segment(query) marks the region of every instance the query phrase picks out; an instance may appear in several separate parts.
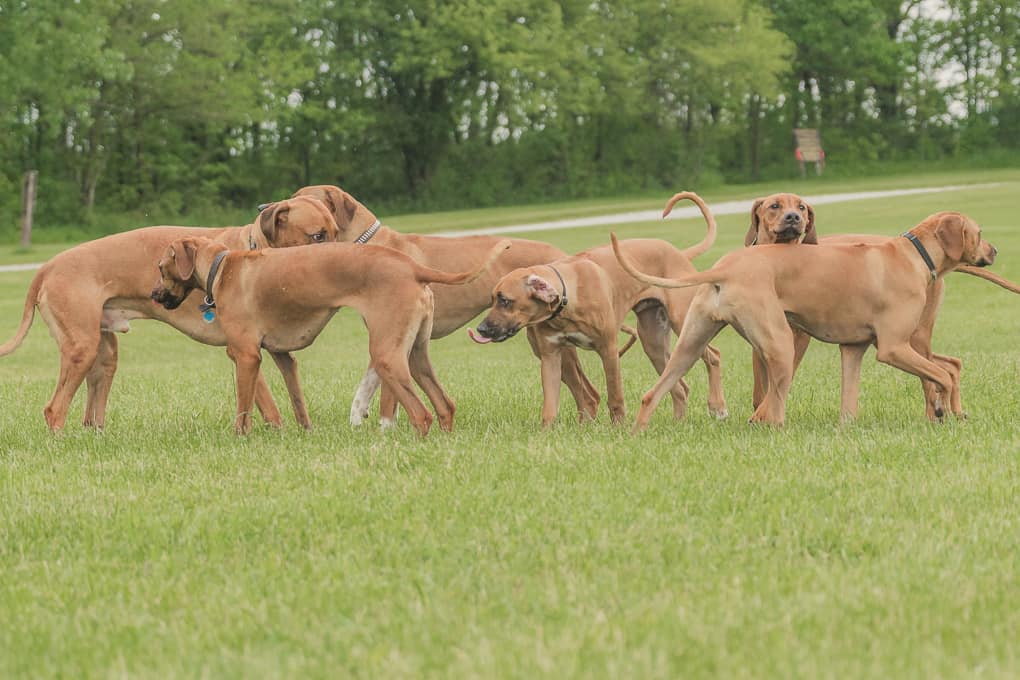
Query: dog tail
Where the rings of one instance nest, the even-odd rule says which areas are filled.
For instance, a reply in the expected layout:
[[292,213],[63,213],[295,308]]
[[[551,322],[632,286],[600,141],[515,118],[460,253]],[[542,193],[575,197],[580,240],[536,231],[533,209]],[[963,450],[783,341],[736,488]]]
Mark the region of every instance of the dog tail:
[[669,215],[676,203],[684,199],[689,199],[697,205],[707,223],[706,235],[701,242],[681,251],[686,258],[692,259],[702,254],[713,246],[716,238],[717,228],[713,214],[700,196],[693,192],[684,192],[676,193],[666,204],[662,216],[664,218]]
[[622,357],[637,340],[638,336],[637,331],[632,327],[625,324],[621,324],[619,330],[624,333],[628,334],[630,337],[623,346],[623,347],[618,350],[618,357]]
[[415,274],[419,282],[426,283],[436,283],[452,285],[459,285],[469,283],[480,277],[504,251],[510,248],[513,243],[508,239],[503,239],[496,244],[482,263],[474,270],[456,273],[447,272],[419,265],[416,266]]
[[12,353],[21,345],[29,330],[34,319],[35,311],[38,301],[39,292],[41,288],[43,279],[43,273],[41,270],[34,278],[27,293],[22,318],[20,324],[14,336],[7,342],[0,346],[0,357],[5,356]]
[[623,269],[632,276],[640,281],[650,285],[665,288],[684,288],[717,281],[717,274],[710,270],[703,272],[695,272],[682,278],[670,279],[653,276],[638,271],[631,261],[622,253],[616,234],[611,232],[611,239],[614,252]]
[[1020,294],[1020,285],[1012,282],[998,275],[981,268],[965,265],[958,265],[954,271],[964,273],[986,280],[1014,293]]

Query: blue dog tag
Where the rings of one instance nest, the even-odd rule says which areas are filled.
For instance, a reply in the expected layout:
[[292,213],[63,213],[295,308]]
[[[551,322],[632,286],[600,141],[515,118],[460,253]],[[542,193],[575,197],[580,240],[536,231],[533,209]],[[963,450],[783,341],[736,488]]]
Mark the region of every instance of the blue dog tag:
[[212,323],[215,319],[215,313],[211,308],[202,313],[204,314],[202,316],[206,323]]

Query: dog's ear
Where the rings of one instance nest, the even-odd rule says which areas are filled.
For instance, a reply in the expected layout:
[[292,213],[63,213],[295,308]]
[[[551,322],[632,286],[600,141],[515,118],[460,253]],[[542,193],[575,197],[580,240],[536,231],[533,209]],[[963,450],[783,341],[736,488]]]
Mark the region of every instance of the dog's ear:
[[759,198],[754,201],[751,210],[751,220],[750,227],[745,237],[744,245],[747,247],[756,244],[760,219],[758,211],[765,199],[763,198]]
[[807,223],[804,232],[804,236],[801,242],[803,244],[807,244],[818,245],[817,236],[815,226],[815,214],[813,208],[810,204],[805,203],[808,215]]
[[959,262],[964,254],[966,239],[966,222],[962,215],[955,213],[947,213],[940,218],[935,230],[935,235],[948,258]]
[[181,281],[187,281],[194,275],[195,265],[195,255],[197,250],[197,246],[193,241],[186,239],[179,239],[171,244],[171,254]]
[[525,285],[529,295],[541,301],[551,305],[557,303],[560,297],[559,293],[546,281],[537,275],[531,274],[526,279]]
[[328,186],[324,188],[324,194],[323,199],[329,209],[332,213],[341,231],[346,230],[351,223],[358,208],[359,204],[357,200],[337,186]]
[[289,217],[290,208],[289,203],[285,201],[269,204],[259,215],[259,227],[268,242],[272,245],[275,241],[278,230],[286,224]]

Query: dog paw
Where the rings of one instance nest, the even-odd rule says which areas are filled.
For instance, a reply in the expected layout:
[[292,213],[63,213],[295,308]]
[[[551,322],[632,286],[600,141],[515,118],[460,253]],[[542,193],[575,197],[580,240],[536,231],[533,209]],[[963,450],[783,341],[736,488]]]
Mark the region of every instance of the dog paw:
[[380,427],[385,430],[393,428],[397,425],[395,419],[387,418],[380,418]]
[[709,415],[719,420],[723,420],[729,417],[729,412],[726,407],[718,408],[708,407]]

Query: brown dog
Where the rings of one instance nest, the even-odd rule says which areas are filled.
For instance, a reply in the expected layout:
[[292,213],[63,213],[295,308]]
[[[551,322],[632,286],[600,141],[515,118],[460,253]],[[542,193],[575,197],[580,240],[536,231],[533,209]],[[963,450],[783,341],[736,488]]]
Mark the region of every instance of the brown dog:
[[[473,268],[501,239],[491,236],[444,237],[423,235],[402,234],[382,225],[373,213],[348,193],[336,186],[320,185],[301,188],[293,196],[309,196],[323,201],[333,213],[340,230],[340,241],[388,246],[405,254],[426,266],[451,271]],[[433,290],[435,301],[435,315],[432,332],[432,339],[442,338],[462,327],[490,305],[493,285],[505,274],[520,267],[550,262],[565,256],[564,252],[547,243],[517,238],[510,240],[512,247],[500,256],[484,274],[472,283],[460,286],[434,285]],[[600,396],[584,374],[573,346],[562,351],[561,375],[576,403],[580,420],[593,419],[597,412]],[[372,397],[379,385],[379,378],[370,368],[362,380],[352,404],[350,416],[352,424],[359,426],[367,416]],[[395,413],[395,401],[384,385],[380,406],[383,425],[392,424]],[[529,330],[528,339],[533,351],[538,354],[537,341]]]
[[[915,351],[910,340],[920,322],[933,281],[961,263],[984,266],[993,262],[996,250],[982,239],[978,225],[960,213],[945,212],[932,215],[901,238],[878,245],[837,245],[807,249],[772,244],[729,253],[708,271],[672,279],[647,275],[637,269],[612,235],[614,250],[624,268],[643,283],[671,288],[703,285],[695,296],[675,350],[658,382],[644,395],[635,430],[646,427],[658,401],[683,377],[710,340],[726,325],[733,325],[764,359],[768,384],[764,400],[757,407],[750,421],[782,425],[785,419],[785,402],[793,372],[793,325],[816,338],[848,348],[844,353],[844,402],[856,398],[860,361],[868,346],[875,343],[879,360],[936,383],[943,397],[952,393],[952,378],[944,368]],[[842,304],[831,304],[836,295]]]
[[[814,211],[800,196],[788,193],[779,193],[755,200],[751,212],[751,225],[745,238],[745,246],[800,242],[807,244],[832,245],[851,245],[856,243],[879,245],[889,242],[891,237],[862,234],[839,234],[816,238]],[[920,354],[942,366],[952,376],[953,388],[948,398],[949,409],[956,416],[965,417],[961,399],[960,380],[962,361],[955,357],[934,353],[931,348],[931,341],[938,310],[944,295],[944,281],[940,277],[927,291],[926,303],[918,326],[911,338],[911,344]],[[766,391],[764,362],[755,353],[753,404],[755,408],[760,404]],[[961,265],[954,270],[982,278],[1014,292],[1018,292],[1015,284],[982,269]],[[929,381],[922,380],[927,416],[932,420],[938,420],[936,413],[936,402],[939,398],[935,385]],[[794,372],[796,371],[810,342],[810,336],[794,327]],[[852,403],[842,402],[841,413],[844,418],[856,417],[858,405],[855,398]],[[847,397],[857,394],[843,389],[843,395]],[[806,215],[806,219],[798,220],[790,215]]]
[[[213,229],[163,226],[133,230],[81,244],[55,256],[40,269],[30,285],[20,325],[13,339],[0,347],[0,357],[9,354],[20,346],[32,323],[37,306],[61,353],[60,373],[55,391],[44,412],[48,426],[55,431],[63,427],[71,400],[83,381],[87,380],[88,391],[83,425],[103,428],[109,392],[117,366],[118,351],[116,333],[130,330],[129,322],[138,319],[156,319],[169,324],[198,341],[212,345],[225,345],[225,338],[218,322],[206,323],[198,309],[200,297],[172,312],[156,305],[149,299],[152,283],[152,265],[172,241],[189,236],[210,236],[224,247],[237,250],[284,247],[335,241],[339,233],[334,219],[320,202],[305,198],[272,203],[251,226]],[[256,400],[266,421],[279,426],[281,417],[263,378],[259,374]]]
[[[494,286],[492,307],[476,332],[488,341],[503,342],[523,328],[534,329],[538,344],[543,390],[542,424],[548,428],[558,413],[561,351],[572,345],[598,352],[606,374],[608,406],[613,423],[620,423],[625,415],[622,381],[616,335],[626,314],[633,309],[638,319],[638,336],[646,354],[660,374],[669,354],[670,328],[679,333],[695,291],[663,291],[638,282],[624,273],[607,245],[544,265],[516,269],[505,276]],[[662,216],[667,216],[676,202],[687,197],[698,205],[709,226],[702,243],[682,251],[665,241],[646,239],[625,241],[620,246],[644,267],[671,278],[696,271],[689,260],[706,251],[714,241],[717,227],[709,209],[695,193],[677,193],[667,204]],[[721,418],[728,414],[722,391],[719,351],[707,345],[700,354],[708,369],[710,389],[709,411]],[[676,417],[683,417],[686,406],[687,385],[675,382],[673,397]]]
[[311,426],[291,352],[309,346],[340,307],[351,306],[361,314],[369,331],[371,365],[392,390],[422,436],[428,433],[432,418],[411,385],[412,376],[425,392],[435,408],[442,429],[452,430],[454,405],[436,379],[428,357],[428,343],[432,325],[433,307],[429,283],[456,285],[474,281],[510,243],[498,243],[475,270],[457,274],[430,269],[389,248],[374,246],[358,248],[342,243],[313,248],[268,250],[254,253],[228,251],[221,243],[201,238],[186,238],[171,242],[159,262],[161,282],[151,293],[152,299],[168,309],[177,309],[194,289],[203,290],[218,319],[237,373],[237,415],[234,428],[240,435],[250,432],[252,403],[263,348],[269,351],[282,373],[294,406],[296,420],[306,428]]
[[[755,200],[751,210],[751,225],[745,237],[745,246],[796,243],[829,245],[863,243],[877,245],[889,241],[888,237],[872,235],[830,235],[819,240],[816,233],[814,209],[796,194],[778,193]],[[944,282],[940,277],[928,291],[925,306],[918,327],[910,340],[914,349],[927,358],[940,364],[952,376],[953,388],[947,400],[950,411],[959,416],[963,416],[959,379],[962,363],[958,358],[932,353],[931,342],[934,325],[944,292]],[[753,358],[754,383],[753,394],[753,405],[756,409],[764,398],[767,389],[764,360],[755,352]],[[845,420],[855,417],[859,408],[855,397],[851,404],[846,400],[857,392],[846,388],[847,380],[854,381],[853,376],[843,376],[841,416]],[[793,327],[794,341],[793,373],[795,373],[810,343],[810,335]],[[939,398],[933,384],[922,380],[927,416],[936,421],[936,402]]]

